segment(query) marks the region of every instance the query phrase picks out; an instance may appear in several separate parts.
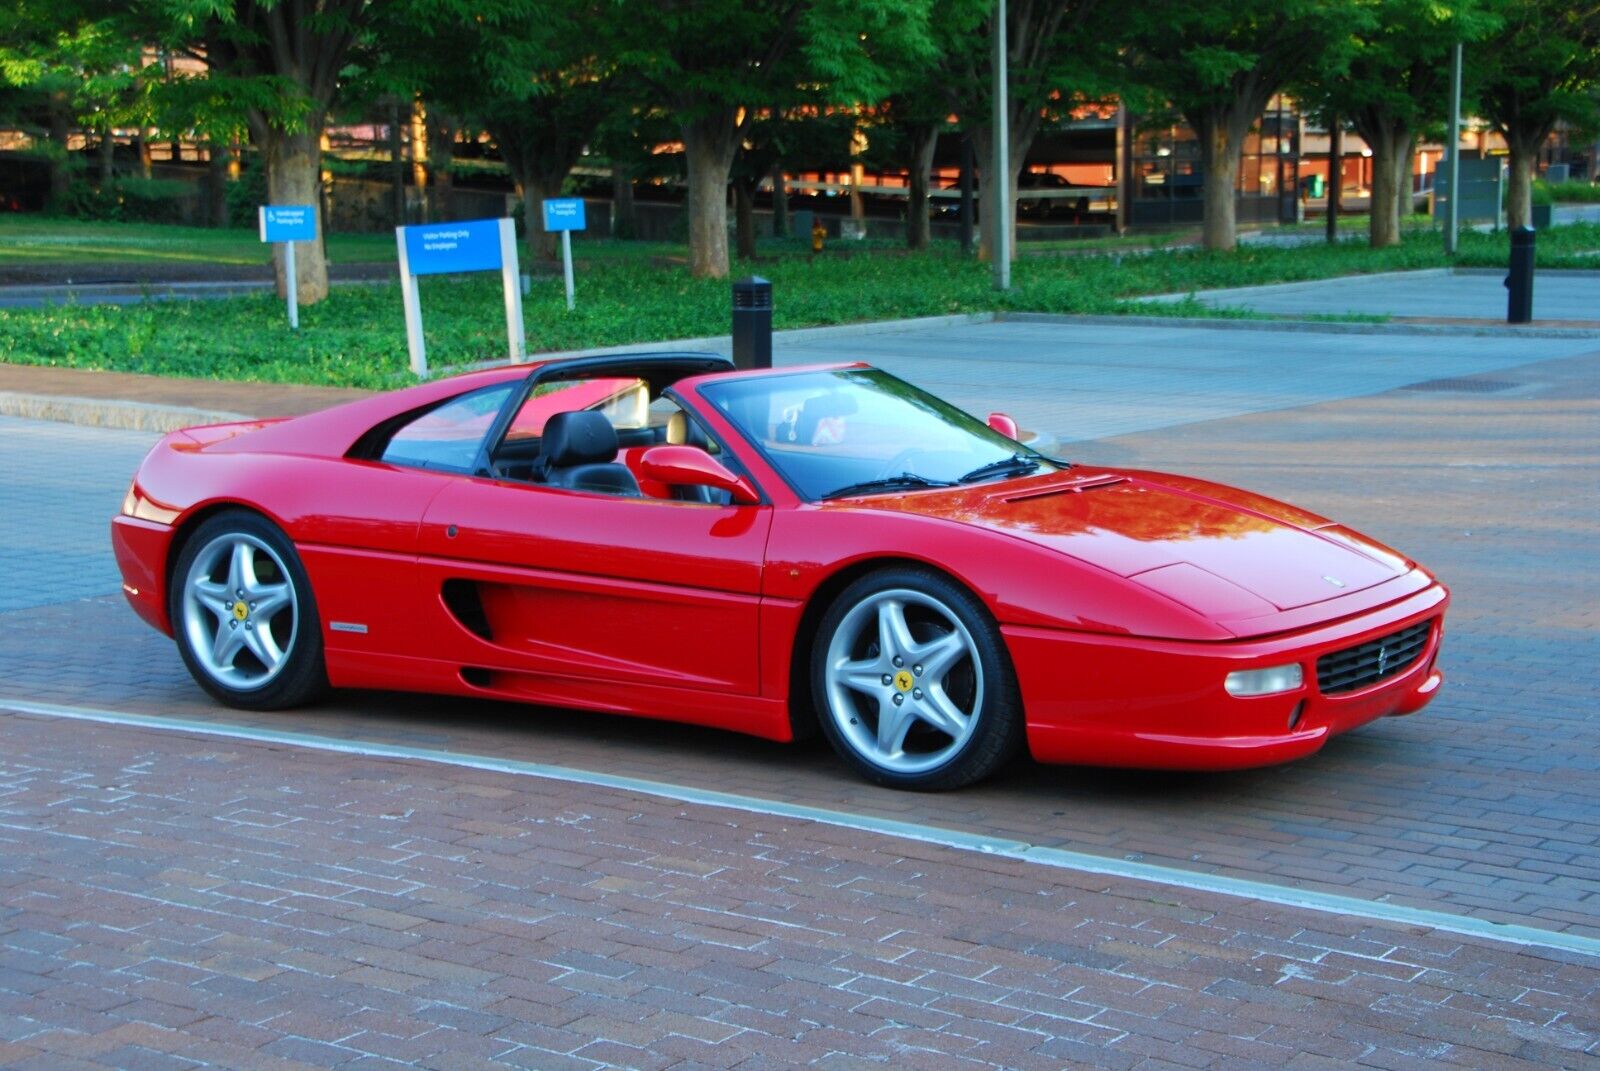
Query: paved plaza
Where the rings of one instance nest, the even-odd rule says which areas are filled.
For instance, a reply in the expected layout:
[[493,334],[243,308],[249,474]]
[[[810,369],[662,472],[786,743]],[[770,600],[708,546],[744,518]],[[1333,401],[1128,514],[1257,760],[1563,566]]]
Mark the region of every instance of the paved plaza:
[[[1293,332],[1007,321],[780,344],[780,364],[859,355],[980,411],[1005,408],[1088,462],[1182,471],[1251,487],[1332,516],[1412,553],[1453,586],[1441,698],[1420,715],[1367,726],[1289,767],[1210,776],[1013,765],[990,783],[944,796],[894,793],[859,782],[817,742],[789,747],[703,730],[568,711],[378,693],[341,694],[305,710],[258,716],[214,706],[186,675],[171,642],[138,623],[117,594],[104,531],[149,434],[0,419],[0,859],[0,1068],[599,1067],[1226,1068],[1591,1068],[1600,1061],[1600,579],[1589,564],[1600,519],[1600,338]],[[213,408],[263,412],[270,389],[206,397]]]
[[[1337,316],[1360,315],[1433,320],[1450,319],[1504,323],[1508,308],[1504,271],[1432,269],[1233,289],[1199,291],[1192,296],[1202,304],[1280,316]],[[1533,320],[1600,326],[1600,272],[1536,272],[1533,305]],[[1156,303],[1188,299],[1187,293],[1145,299]]]

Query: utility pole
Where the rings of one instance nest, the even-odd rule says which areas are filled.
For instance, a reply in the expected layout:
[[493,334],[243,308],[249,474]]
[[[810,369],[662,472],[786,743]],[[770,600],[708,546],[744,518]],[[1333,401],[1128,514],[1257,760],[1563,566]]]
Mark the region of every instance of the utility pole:
[[1329,117],[1329,170],[1326,194],[1326,209],[1325,232],[1327,242],[1331,244],[1338,242],[1338,218],[1341,196],[1343,151],[1341,118],[1335,114]]
[[1459,161],[1463,47],[1458,41],[1452,52],[1450,121],[1447,136],[1447,147],[1449,154],[1449,191],[1445,237],[1445,252],[1453,257],[1457,250],[1459,217],[1458,210],[1460,195],[1460,174]]
[[992,164],[983,182],[993,185],[994,193],[993,203],[996,216],[992,222],[993,288],[1003,291],[1010,289],[1011,219],[1009,192],[1009,146],[1006,0],[997,0],[994,35],[994,60],[995,72]]

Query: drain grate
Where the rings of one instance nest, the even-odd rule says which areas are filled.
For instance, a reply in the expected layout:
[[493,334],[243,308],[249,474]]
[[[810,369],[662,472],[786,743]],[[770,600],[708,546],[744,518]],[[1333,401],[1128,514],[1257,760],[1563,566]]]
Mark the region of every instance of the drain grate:
[[1442,378],[1406,385],[1399,389],[1411,391],[1436,392],[1492,393],[1506,390],[1522,385],[1514,381],[1495,379],[1456,378]]

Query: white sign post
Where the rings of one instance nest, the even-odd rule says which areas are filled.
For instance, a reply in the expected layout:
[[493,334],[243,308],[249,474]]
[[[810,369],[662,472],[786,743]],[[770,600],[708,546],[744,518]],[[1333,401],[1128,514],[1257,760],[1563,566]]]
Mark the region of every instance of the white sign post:
[[526,348],[514,222],[508,218],[395,227],[411,369],[419,378],[427,375],[427,362],[420,307],[419,275],[501,270],[510,362],[519,364],[525,360]]
[[571,311],[575,308],[574,291],[574,279],[571,252],[570,235],[572,230],[586,230],[585,202],[580,198],[557,198],[542,201],[544,229],[548,232],[560,231],[561,235],[567,309]]
[[316,239],[316,217],[314,205],[293,205],[277,206],[263,205],[258,208],[258,219],[261,242],[280,243],[284,246],[288,320],[292,330],[298,330],[297,272],[295,246],[296,241],[312,241]]

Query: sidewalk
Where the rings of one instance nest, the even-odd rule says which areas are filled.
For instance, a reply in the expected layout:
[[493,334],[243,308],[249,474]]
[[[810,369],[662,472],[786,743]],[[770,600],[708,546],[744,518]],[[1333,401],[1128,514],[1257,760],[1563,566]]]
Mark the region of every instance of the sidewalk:
[[[1600,348],[1600,319],[1560,328],[1542,322],[1515,328],[1480,320],[1437,318],[1433,323],[1367,323],[1092,316],[1015,313],[956,315],[777,331],[773,340],[777,365],[862,360],[907,379],[972,412],[1008,411],[1025,428],[1062,440],[1096,438],[1239,413],[1285,408]],[[250,417],[297,415],[363,396],[366,392],[339,388],[172,378],[0,363],[0,415],[154,432]],[[1333,281],[1366,292],[1382,293],[1403,284],[1416,294],[1417,307],[1437,308],[1453,287],[1498,287],[1498,277],[1419,272]],[[532,355],[535,360],[660,349],[731,352],[730,338],[724,335]],[[1271,299],[1277,292],[1317,295],[1325,284],[1297,283],[1228,293]],[[1600,289],[1600,274],[1567,282],[1578,289],[1570,300],[1587,308],[1589,289]],[[1318,311],[1327,312],[1330,300],[1323,295]]]
[[886,1065],[925,1069],[1418,1067],[1577,1068],[1593,1057],[1600,973],[1588,959],[1194,892],[1175,904],[1173,891],[787,819],[658,800],[544,779],[100,726],[91,735],[39,717],[0,715],[8,747],[0,762],[0,888],[0,1064],[8,1067],[443,1068],[855,1068]]
[[185,426],[234,420],[242,416],[299,415],[365,396],[369,392],[340,388],[179,378],[0,363],[0,415],[63,421],[70,423],[139,430],[166,431]]

